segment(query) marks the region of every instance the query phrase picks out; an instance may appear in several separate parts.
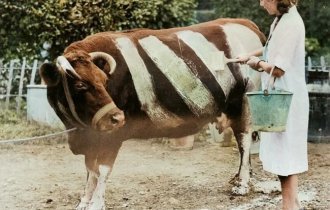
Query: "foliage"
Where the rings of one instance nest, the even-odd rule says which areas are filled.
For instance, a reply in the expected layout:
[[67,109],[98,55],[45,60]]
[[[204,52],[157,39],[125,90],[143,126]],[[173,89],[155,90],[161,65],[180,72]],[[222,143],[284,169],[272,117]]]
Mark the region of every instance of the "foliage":
[[246,18],[251,20],[255,22],[263,32],[268,33],[270,24],[272,23],[273,18],[267,15],[267,12],[262,9],[259,5],[259,1],[251,0],[243,0],[245,1],[237,0],[233,0],[229,1],[223,0],[213,0],[215,8],[215,15],[213,18],[223,17],[240,18]]
[[306,45],[305,47],[307,52],[311,55],[315,54],[316,52],[320,50],[320,44],[318,40],[319,39],[313,38],[306,38],[305,45]]
[[329,22],[330,14],[330,5],[328,0],[303,0],[299,5],[299,10],[303,18],[306,25],[306,33],[307,37],[314,37],[319,41],[321,46],[325,46],[330,44],[330,38],[329,40],[330,32],[330,20]]
[[60,54],[67,45],[74,41],[82,39],[88,35],[103,31],[113,30],[111,31],[135,28],[165,28],[190,24],[194,22],[194,10],[196,6],[195,0],[151,0],[147,1],[133,0],[36,0],[6,0],[0,2],[0,24],[2,27],[0,31],[0,42],[3,46],[0,50],[0,57],[12,58],[18,55],[31,56],[40,55],[43,43],[47,42],[51,44],[49,51],[49,58],[52,59]]
[[[304,20],[306,29],[306,45],[307,55],[317,56],[322,55],[329,53],[330,39],[330,20],[329,22],[330,14],[329,0],[300,0],[298,5],[298,9],[301,15]],[[209,0],[213,3],[214,11],[215,11],[213,16],[210,16],[210,19],[213,19],[221,17],[247,18],[253,20],[267,36],[269,32],[269,27],[273,20],[273,17],[269,16],[267,12],[263,10],[263,8],[259,6],[259,1],[253,0],[230,0],[232,1],[224,0]],[[205,2],[205,0],[199,0],[198,2],[201,4]]]

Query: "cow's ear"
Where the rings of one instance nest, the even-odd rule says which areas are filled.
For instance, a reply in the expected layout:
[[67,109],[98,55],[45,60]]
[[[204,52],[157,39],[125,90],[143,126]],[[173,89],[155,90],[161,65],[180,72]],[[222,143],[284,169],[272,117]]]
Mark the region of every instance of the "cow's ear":
[[45,80],[46,85],[49,86],[55,86],[59,83],[60,79],[60,73],[58,69],[55,64],[49,63],[44,63],[41,67],[39,71],[41,77],[44,82]]

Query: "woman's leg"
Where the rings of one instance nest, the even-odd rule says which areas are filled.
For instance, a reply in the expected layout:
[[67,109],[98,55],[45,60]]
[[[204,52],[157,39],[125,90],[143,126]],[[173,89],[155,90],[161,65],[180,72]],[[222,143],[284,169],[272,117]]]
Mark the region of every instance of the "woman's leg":
[[295,210],[300,208],[300,206],[298,198],[298,175],[294,174],[296,175],[283,176],[279,176],[280,182],[281,182],[282,196],[282,209],[285,210]]

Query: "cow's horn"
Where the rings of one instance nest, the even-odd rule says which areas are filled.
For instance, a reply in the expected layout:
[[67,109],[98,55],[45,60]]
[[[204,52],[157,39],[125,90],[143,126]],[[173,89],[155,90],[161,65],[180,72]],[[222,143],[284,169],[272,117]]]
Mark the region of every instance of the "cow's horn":
[[92,57],[92,60],[99,58],[104,58],[102,59],[106,60],[110,67],[110,71],[109,74],[111,75],[115,70],[116,66],[116,62],[112,56],[106,53],[102,52],[92,52],[88,54]]
[[63,56],[59,56],[56,61],[56,63],[57,67],[61,69],[65,72],[69,71],[75,76],[78,78],[81,78],[74,69],[68,60]]

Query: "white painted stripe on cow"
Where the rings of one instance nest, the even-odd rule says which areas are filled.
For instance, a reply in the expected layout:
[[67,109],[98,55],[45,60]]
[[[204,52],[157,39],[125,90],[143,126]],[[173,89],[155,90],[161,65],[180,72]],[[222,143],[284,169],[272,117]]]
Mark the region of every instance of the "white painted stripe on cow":
[[[257,49],[261,49],[262,45],[259,38],[257,34],[247,27],[243,25],[239,24],[232,23],[228,23],[220,26],[224,31],[226,35],[228,44],[229,44],[231,52],[232,57],[235,57],[241,54],[246,54]],[[252,69],[247,65],[241,65],[241,71],[244,77],[248,77],[252,78],[259,77],[260,73],[257,72]]]
[[221,71],[219,70],[223,64],[224,59],[221,59],[223,55],[222,51],[219,50],[213,43],[209,41],[200,33],[187,30],[188,31],[183,31],[177,32],[177,36],[191,48],[206,66],[210,70],[217,80],[219,84],[224,92],[225,96],[229,96],[228,95],[232,87],[235,83],[235,79],[226,64],[225,66],[225,70]]
[[194,75],[184,61],[173,52],[170,48],[157,38],[154,36],[149,36],[139,40],[139,42],[143,48],[150,57],[161,71],[171,83],[187,105],[190,109],[195,115],[200,116],[214,114],[216,110],[215,106],[215,102],[213,97],[209,91],[203,84],[198,77]]
[[115,40],[118,48],[123,56],[128,66],[130,72],[132,76],[133,81],[137,94],[141,104],[141,109],[145,111],[153,122],[159,127],[175,127],[181,124],[183,120],[163,107],[156,97],[153,84],[152,79],[150,75],[144,62],[140,56],[136,47],[130,39],[126,37],[122,37]]

